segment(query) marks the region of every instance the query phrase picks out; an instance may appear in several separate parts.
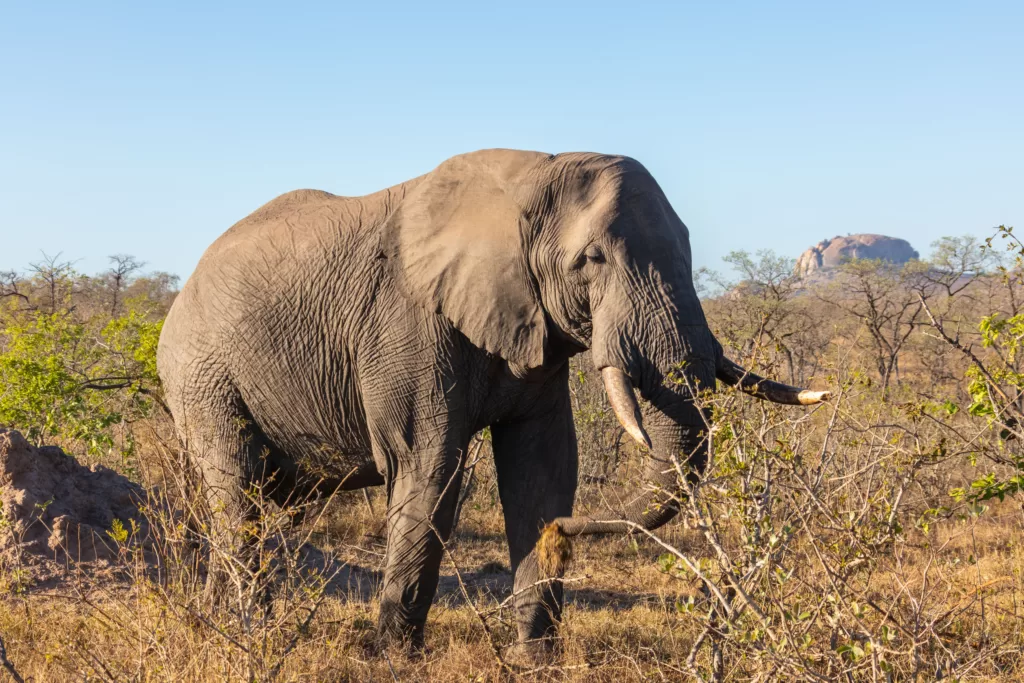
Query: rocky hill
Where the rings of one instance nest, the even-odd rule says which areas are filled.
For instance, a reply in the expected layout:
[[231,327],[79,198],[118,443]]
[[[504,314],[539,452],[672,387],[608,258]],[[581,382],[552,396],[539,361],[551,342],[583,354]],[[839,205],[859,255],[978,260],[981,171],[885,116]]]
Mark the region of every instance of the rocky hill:
[[795,271],[798,276],[805,277],[835,268],[845,261],[853,259],[879,259],[898,264],[902,264],[919,257],[919,253],[905,240],[876,234],[855,234],[857,235],[838,236],[824,240],[801,254],[797,260]]

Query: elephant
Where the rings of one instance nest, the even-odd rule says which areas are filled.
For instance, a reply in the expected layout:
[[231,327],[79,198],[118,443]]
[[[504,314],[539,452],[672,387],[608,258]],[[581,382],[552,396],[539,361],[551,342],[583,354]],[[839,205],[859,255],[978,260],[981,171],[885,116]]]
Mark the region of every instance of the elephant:
[[[473,434],[489,426],[514,585],[518,644],[531,658],[550,656],[564,598],[559,580],[544,581],[536,547],[543,529],[554,522],[565,536],[660,527],[676,514],[674,474],[664,464],[678,454],[696,471],[702,468],[704,418],[689,391],[664,380],[679,365],[692,384],[713,389],[716,378],[759,397],[783,403],[813,404],[829,396],[764,379],[729,361],[709,327],[693,284],[689,234],[650,172],[629,156],[491,149],[454,156],[424,175],[367,196],[345,197],[307,189],[281,195],[231,227],[206,250],[169,311],[158,343],[157,368],[179,436],[203,476],[204,487],[222,524],[253,514],[244,493],[252,484],[265,484],[270,496],[284,505],[302,492],[385,486],[387,540],[378,625],[381,640],[422,647],[426,617],[437,588],[445,540],[451,531],[464,456]],[[622,428],[649,450],[646,485],[629,496],[622,509],[573,518],[577,479],[577,448],[569,390],[569,358],[589,349]]]

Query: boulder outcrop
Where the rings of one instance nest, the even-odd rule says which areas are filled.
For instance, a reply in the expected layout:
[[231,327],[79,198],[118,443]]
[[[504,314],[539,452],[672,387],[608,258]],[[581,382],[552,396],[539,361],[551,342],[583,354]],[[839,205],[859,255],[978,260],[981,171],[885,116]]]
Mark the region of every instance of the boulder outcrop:
[[826,239],[802,253],[797,260],[795,271],[798,276],[806,277],[820,271],[826,271],[835,268],[845,261],[855,259],[879,259],[897,264],[902,264],[919,257],[918,253],[906,240],[875,234],[857,234]]

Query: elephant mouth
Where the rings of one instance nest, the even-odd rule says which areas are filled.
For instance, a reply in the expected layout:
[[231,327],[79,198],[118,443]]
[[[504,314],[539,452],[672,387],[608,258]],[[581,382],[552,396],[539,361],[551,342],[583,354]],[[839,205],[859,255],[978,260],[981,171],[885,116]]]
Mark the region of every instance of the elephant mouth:
[[[791,405],[813,405],[831,399],[831,392],[806,390],[761,377],[722,355],[716,367],[717,379],[752,396],[775,403]],[[606,394],[615,415],[622,428],[639,444],[651,450],[652,442],[643,426],[641,410],[634,393],[634,384],[626,372],[616,366],[605,366],[600,370]]]

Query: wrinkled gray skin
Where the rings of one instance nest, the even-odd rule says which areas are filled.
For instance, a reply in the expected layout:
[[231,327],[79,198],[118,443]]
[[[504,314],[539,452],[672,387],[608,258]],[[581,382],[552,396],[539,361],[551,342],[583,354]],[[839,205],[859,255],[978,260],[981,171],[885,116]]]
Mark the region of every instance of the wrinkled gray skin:
[[[317,191],[297,191],[280,196],[231,228],[208,249],[170,311],[160,341],[157,362],[177,428],[199,465],[226,524],[247,513],[241,495],[248,483],[271,480],[271,492],[280,502],[305,494],[310,475],[330,477],[323,488],[387,487],[387,553],[379,626],[382,635],[419,642],[436,587],[443,548],[434,532],[449,535],[460,477],[460,461],[474,432],[490,425],[499,489],[517,592],[540,579],[533,548],[543,525],[558,518],[568,534],[622,530],[626,526],[605,521],[622,518],[654,530],[676,514],[668,498],[653,506],[650,487],[674,488],[669,456],[693,453],[690,464],[700,469],[702,417],[684,393],[664,388],[664,374],[681,361],[692,381],[712,388],[722,358],[694,290],[688,233],[652,176],[636,160],[615,156],[487,150],[452,158],[424,176],[366,197],[348,198]],[[577,482],[577,449],[568,390],[568,358],[590,347],[597,368],[621,368],[647,401],[641,417],[653,444],[648,486],[620,510],[570,520]],[[563,590],[558,583],[525,591],[516,601],[520,641],[544,650],[560,614]]]

